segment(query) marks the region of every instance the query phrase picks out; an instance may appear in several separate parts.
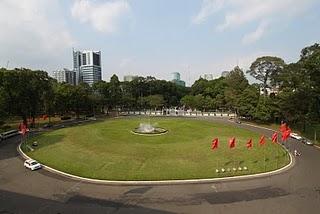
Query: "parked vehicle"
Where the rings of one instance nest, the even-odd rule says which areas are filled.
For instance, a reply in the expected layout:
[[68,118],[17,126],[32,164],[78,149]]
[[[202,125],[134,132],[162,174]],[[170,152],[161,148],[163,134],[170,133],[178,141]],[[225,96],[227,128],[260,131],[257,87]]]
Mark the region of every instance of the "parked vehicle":
[[19,135],[19,131],[17,130],[12,130],[10,131],[4,132],[0,134],[0,141],[1,141],[14,136]]
[[37,169],[38,169],[42,168],[41,164],[34,160],[30,159],[29,159],[25,161],[24,164],[25,167],[33,171]]
[[296,133],[290,133],[290,137],[295,139],[300,140],[302,139],[302,137]]
[[306,138],[302,138],[301,141],[303,143],[307,145],[311,145],[312,147],[313,143],[311,140],[310,140]]

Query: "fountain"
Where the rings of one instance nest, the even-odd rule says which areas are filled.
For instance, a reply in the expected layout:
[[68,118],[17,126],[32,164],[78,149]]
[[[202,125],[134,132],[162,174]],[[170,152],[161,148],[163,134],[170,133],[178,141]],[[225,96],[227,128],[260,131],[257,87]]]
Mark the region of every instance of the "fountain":
[[167,132],[167,130],[159,127],[156,127],[156,124],[144,123],[140,123],[138,128],[136,128],[133,130],[131,131],[135,134],[144,135],[156,135],[163,134]]
[[151,133],[155,131],[155,127],[154,127],[149,123],[140,123],[140,124],[136,131],[143,133]]

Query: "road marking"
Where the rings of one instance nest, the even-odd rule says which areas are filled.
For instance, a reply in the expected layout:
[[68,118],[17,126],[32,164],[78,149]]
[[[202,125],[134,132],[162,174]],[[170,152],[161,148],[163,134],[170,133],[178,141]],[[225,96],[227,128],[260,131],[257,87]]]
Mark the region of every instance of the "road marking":
[[215,185],[212,185],[211,187],[215,192],[219,192],[218,191]]

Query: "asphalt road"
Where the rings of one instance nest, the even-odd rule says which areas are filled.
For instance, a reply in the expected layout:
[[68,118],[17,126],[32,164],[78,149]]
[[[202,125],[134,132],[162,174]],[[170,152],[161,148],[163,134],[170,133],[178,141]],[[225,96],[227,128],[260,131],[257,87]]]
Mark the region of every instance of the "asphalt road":
[[[84,213],[191,213],[270,213],[274,214],[279,213],[320,213],[320,152],[317,148],[304,145],[291,139],[286,145],[291,151],[296,148],[303,154],[296,158],[296,163],[294,167],[283,173],[267,177],[247,180],[222,182],[215,182],[204,184],[171,185],[153,186],[111,186],[86,183],[59,176],[43,170],[31,172],[23,167],[23,162],[16,150],[19,141],[18,137],[0,143],[0,214],[13,213],[47,214]],[[234,125],[256,131],[271,136],[272,132],[267,130],[251,127],[241,124]]]

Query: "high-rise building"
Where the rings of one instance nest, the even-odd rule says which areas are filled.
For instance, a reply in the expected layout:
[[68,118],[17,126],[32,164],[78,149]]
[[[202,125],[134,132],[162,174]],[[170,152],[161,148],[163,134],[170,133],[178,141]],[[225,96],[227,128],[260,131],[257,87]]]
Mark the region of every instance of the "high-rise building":
[[180,73],[176,72],[174,72],[172,73],[173,77],[173,80],[171,81],[177,85],[184,86],[185,88],[185,81],[182,81],[180,78]]
[[53,71],[53,78],[55,78],[58,82],[62,83],[63,82],[68,83],[72,85],[75,85],[76,83],[76,76],[75,72],[65,68],[61,70],[59,70]]
[[81,82],[87,83],[90,85],[101,80],[102,79],[101,68],[101,52],[99,51],[73,51],[73,65],[74,71],[76,74],[76,83],[78,84]]

